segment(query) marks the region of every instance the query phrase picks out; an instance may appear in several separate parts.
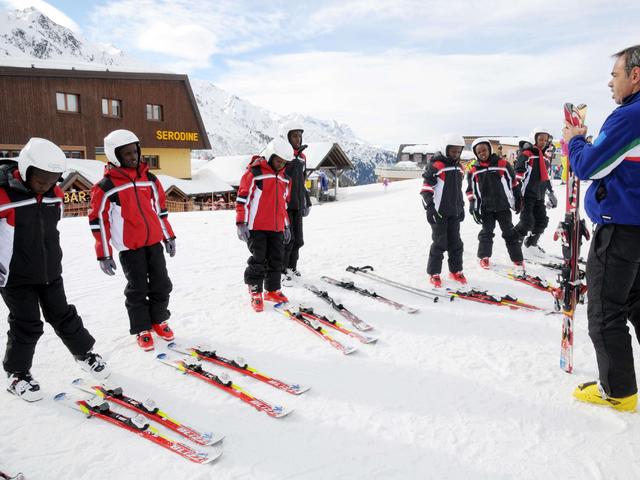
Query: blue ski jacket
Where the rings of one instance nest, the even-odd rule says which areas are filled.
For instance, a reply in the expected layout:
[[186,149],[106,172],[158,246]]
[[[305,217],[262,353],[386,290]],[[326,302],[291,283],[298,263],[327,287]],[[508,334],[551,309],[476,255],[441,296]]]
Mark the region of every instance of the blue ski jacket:
[[596,224],[616,224],[640,226],[640,91],[626,98],[624,103],[614,110],[605,121],[598,136],[592,145],[586,143],[584,136],[575,136],[569,143],[569,158],[571,166],[578,178],[582,180],[593,180],[587,191],[585,201],[585,209],[592,222]]

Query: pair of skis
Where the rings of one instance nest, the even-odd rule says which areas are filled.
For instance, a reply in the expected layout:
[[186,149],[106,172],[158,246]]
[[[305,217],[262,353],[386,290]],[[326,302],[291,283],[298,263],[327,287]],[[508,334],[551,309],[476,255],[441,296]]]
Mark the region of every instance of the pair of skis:
[[[140,401],[124,395],[121,388],[108,389],[100,385],[92,385],[76,378],[73,383],[75,387],[94,396],[89,399],[73,399],[65,391],[54,396],[54,400],[81,412],[90,418],[97,418],[144,438],[195,463],[206,464],[214,461],[222,455],[222,451],[207,451],[199,450],[169,437],[160,432],[150,421],[154,421],[199,445],[210,446],[220,443],[224,437],[201,432],[172,418],[150,401]],[[134,412],[135,416],[128,416],[112,410],[109,401]]]
[[394,308],[411,314],[419,312],[417,308],[410,307],[389,299],[380,295],[373,291],[356,286],[352,281],[342,281],[326,276],[322,276],[321,279],[326,282],[332,285],[341,287],[342,288],[357,293],[361,295],[378,301]]
[[357,329],[361,331],[366,331],[373,330],[373,326],[372,326],[360,318],[340,303],[338,303],[325,291],[319,289],[313,285],[307,284],[303,286],[328,304],[350,322]]
[[[560,222],[554,235],[554,240],[561,240],[564,261],[562,269],[558,276],[560,293],[559,298],[561,305],[563,318],[561,344],[560,367],[569,374],[573,371],[573,323],[576,306],[584,292],[584,273],[580,268],[580,249],[583,238],[589,240],[589,234],[584,220],[580,218],[580,182],[571,168],[570,157],[567,161],[566,206],[565,218]],[[583,126],[587,105],[574,106],[570,103],[565,103],[564,108],[565,121],[572,126]]]

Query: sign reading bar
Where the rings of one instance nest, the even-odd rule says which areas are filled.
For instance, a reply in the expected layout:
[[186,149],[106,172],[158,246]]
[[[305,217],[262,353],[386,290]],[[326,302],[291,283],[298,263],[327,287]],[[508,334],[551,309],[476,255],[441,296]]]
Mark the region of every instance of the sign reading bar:
[[156,133],[156,139],[166,141],[184,141],[195,142],[199,141],[199,136],[198,132],[171,131],[157,130]]
[[64,193],[64,203],[81,203],[90,201],[90,191],[68,191]]

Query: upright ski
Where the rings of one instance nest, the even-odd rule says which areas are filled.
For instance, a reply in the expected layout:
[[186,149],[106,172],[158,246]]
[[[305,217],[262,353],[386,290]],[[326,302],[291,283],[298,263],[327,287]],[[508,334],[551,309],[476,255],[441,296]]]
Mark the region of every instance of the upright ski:
[[319,337],[334,348],[346,355],[354,352],[358,349],[356,347],[343,344],[329,335],[327,331],[323,329],[320,323],[315,320],[309,319],[299,312],[295,312],[287,308],[286,304],[277,304],[273,307],[278,311],[295,322],[301,325]]
[[283,381],[269,376],[250,366],[240,357],[233,359],[224,356],[213,350],[205,350],[198,347],[182,347],[175,342],[168,343],[168,348],[172,350],[183,354],[190,355],[199,360],[204,360],[229,369],[250,377],[291,394],[298,395],[308,391],[310,387],[298,384]]
[[217,375],[203,369],[199,363],[195,362],[189,362],[185,360],[171,360],[164,352],[155,357],[162,363],[172,367],[187,375],[193,376],[214,386],[230,394],[255,408],[255,409],[275,418],[280,418],[290,414],[293,410],[286,410],[283,406],[269,404],[269,403],[254,396],[239,386],[232,382],[226,374]]
[[301,315],[311,321],[316,321],[355,339],[364,344],[369,344],[377,342],[378,338],[376,337],[364,334],[348,329],[344,325],[333,319],[328,318],[327,316],[316,313],[313,308],[307,307],[299,306],[298,311]]
[[219,458],[222,453],[221,451],[213,453],[198,451],[184,444],[180,443],[165,436],[147,422],[145,417],[141,415],[130,417],[112,411],[108,403],[102,400],[98,403],[94,403],[88,400],[73,400],[65,393],[59,393],[53,399],[81,412],[89,417],[97,418],[117,426],[144,438],[165,448],[195,463],[204,464],[209,463]]
[[326,302],[335,310],[352,323],[354,327],[361,331],[368,331],[373,329],[373,327],[358,317],[341,304],[337,303],[326,291],[323,291],[314,286],[309,284],[305,284],[304,287]]
[[[572,171],[570,157],[567,161],[568,173],[566,187],[566,211],[564,220],[560,222],[554,236],[555,240],[561,239],[564,265],[558,277],[563,318],[561,344],[560,367],[569,374],[573,371],[573,321],[576,306],[585,290],[584,273],[580,268],[580,249],[583,236],[587,241],[590,236],[584,221],[580,219],[580,182]],[[577,107],[570,103],[564,103],[564,113],[566,122],[574,126],[579,126],[583,124],[586,111],[586,105],[581,105]]]
[[171,417],[165,412],[159,409],[152,400],[140,401],[124,395],[121,387],[108,389],[100,385],[92,385],[86,382],[81,377],[72,382],[72,385],[82,391],[96,395],[103,399],[114,403],[157,422],[167,428],[200,445],[213,445],[222,441],[224,436],[215,436],[211,433],[202,433],[193,428],[178,421]]
[[407,313],[414,313],[418,312],[418,309],[404,305],[377,294],[376,292],[361,288],[356,286],[354,282],[342,281],[326,276],[322,276],[321,279],[328,283],[345,289],[376,300],[382,303],[389,305],[395,309],[404,311]]

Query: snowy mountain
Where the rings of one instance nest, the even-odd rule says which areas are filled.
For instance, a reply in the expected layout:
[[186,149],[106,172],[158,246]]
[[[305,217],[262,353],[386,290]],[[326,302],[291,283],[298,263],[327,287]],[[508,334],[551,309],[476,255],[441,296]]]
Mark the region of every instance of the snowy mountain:
[[[374,146],[357,137],[348,125],[297,114],[284,116],[256,106],[215,86],[211,81],[192,79],[191,83],[213,148],[211,152],[203,152],[197,155],[208,157],[237,154],[250,154],[259,152],[269,140],[276,135],[280,124],[291,119],[300,120],[305,127],[305,142],[333,141],[339,143],[352,160],[356,170],[347,173],[358,185],[375,182],[374,170],[377,165],[395,162],[395,153]],[[64,68],[115,68],[125,70],[159,71],[157,67],[147,65],[139,60],[127,56],[120,50],[108,45],[99,45],[88,42],[70,30],[54,22],[35,8],[28,8],[23,10],[0,11],[0,63],[4,65]]]

